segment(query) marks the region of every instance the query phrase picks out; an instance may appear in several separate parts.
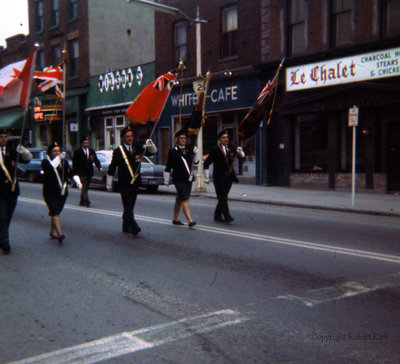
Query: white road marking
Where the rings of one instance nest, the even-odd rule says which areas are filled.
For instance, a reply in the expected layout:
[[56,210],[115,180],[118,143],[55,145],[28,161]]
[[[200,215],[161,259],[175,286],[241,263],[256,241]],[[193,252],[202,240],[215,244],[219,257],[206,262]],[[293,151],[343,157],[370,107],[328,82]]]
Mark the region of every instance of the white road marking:
[[[253,240],[264,241],[270,243],[314,250],[364,258],[393,263],[400,264],[400,256],[379,253],[371,251],[367,251],[323,244],[309,242],[298,240],[284,238],[265,235],[239,231],[231,229],[197,224],[194,230],[198,230],[247,239]],[[81,207],[66,204],[64,208],[72,210],[78,210],[84,212],[121,217],[123,213],[114,211],[92,208],[89,209]],[[166,219],[158,218],[135,214],[135,219],[142,221],[167,225],[171,225],[171,221]],[[44,204],[43,200],[31,199],[20,196],[19,201],[40,204]]]
[[185,318],[175,321],[128,332],[124,332],[119,334],[103,338],[86,343],[58,350],[11,363],[9,364],[51,364],[55,363],[60,364],[70,364],[74,363],[85,364],[90,364],[95,363],[125,355],[134,353],[141,350],[150,349],[168,343],[174,342],[200,334],[209,332],[246,321],[249,318],[236,311],[227,309],[196,316]]
[[396,274],[381,278],[375,278],[360,282],[345,282],[339,285],[334,285],[329,287],[325,287],[320,289],[310,290],[302,296],[290,295],[281,295],[276,297],[276,299],[283,299],[297,301],[309,307],[313,307],[327,302],[340,300],[390,287],[400,287],[400,273],[394,273]]

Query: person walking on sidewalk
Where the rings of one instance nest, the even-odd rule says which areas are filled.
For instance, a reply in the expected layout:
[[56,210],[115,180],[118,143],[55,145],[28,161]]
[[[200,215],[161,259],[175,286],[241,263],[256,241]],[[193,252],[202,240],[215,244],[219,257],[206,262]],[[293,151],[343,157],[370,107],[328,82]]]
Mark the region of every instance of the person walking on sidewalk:
[[241,147],[236,147],[229,143],[229,136],[227,130],[222,130],[218,135],[218,144],[210,152],[204,163],[204,170],[205,182],[209,184],[209,166],[213,163],[213,181],[218,201],[214,214],[214,220],[218,222],[231,222],[234,220],[230,213],[228,203],[228,196],[233,182],[238,183],[238,180],[234,171],[233,166],[234,158],[237,156],[244,159],[245,155]]
[[1,129],[0,132],[0,248],[6,256],[11,250],[9,239],[9,226],[16,206],[19,193],[19,185],[15,175],[15,170],[17,163],[17,159],[21,163],[28,163],[32,158],[32,154],[26,149],[23,146],[19,145],[16,150],[8,146],[8,133],[7,129]]
[[93,163],[101,173],[103,170],[101,164],[94,150],[89,147],[89,140],[87,136],[81,140],[81,148],[76,150],[73,156],[73,174],[79,176],[82,184],[81,194],[80,201],[80,206],[85,206],[89,208],[91,203],[89,199],[88,192],[91,179],[93,175]]
[[123,207],[123,215],[122,232],[131,233],[136,236],[141,230],[134,218],[134,209],[140,183],[140,169],[141,157],[146,150],[146,155],[152,155],[156,153],[157,149],[151,139],[146,140],[145,146],[137,144],[133,144],[134,136],[132,128],[128,126],[121,130],[120,134],[122,142],[120,146],[113,150],[112,159],[107,172],[107,190],[112,192],[113,176],[118,168],[118,185]]
[[[72,177],[72,171],[67,161],[65,160],[66,154],[65,152],[61,153],[61,147],[55,142],[47,148],[47,158],[43,159],[41,165],[44,173],[43,190],[43,197],[48,208],[50,219],[50,228],[49,235],[51,239],[57,239],[60,244],[61,244],[65,237],[61,229],[61,223],[60,216],[68,196],[67,180]],[[74,179],[79,188],[82,188],[78,177]]]
[[197,151],[197,147],[192,147],[186,144],[187,137],[184,131],[180,130],[175,134],[176,142],[176,146],[169,151],[167,163],[164,173],[164,182],[167,186],[169,183],[170,175],[172,170],[172,177],[177,193],[177,194],[174,206],[174,216],[172,222],[175,225],[184,225],[179,219],[179,215],[181,208],[188,221],[188,226],[193,227],[197,223],[192,219],[189,204],[189,199],[192,187],[193,175],[192,167],[193,163],[198,163],[199,160]]

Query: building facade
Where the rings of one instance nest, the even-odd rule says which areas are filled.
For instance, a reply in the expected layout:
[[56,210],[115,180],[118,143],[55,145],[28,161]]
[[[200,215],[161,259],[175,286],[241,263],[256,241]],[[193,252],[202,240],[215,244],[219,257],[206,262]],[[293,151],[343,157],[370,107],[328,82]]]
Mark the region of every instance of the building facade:
[[[277,59],[285,57],[285,70],[280,77],[276,106],[270,126],[262,129],[262,136],[267,142],[261,150],[267,163],[260,166],[265,184],[312,188],[350,189],[352,172],[353,128],[356,134],[356,190],[387,191],[400,191],[400,115],[397,106],[400,100],[400,26],[397,20],[400,13],[400,1],[392,0],[339,1],[301,0],[284,1],[263,0],[262,22],[263,26],[262,66],[261,79],[269,79],[275,70]],[[355,129],[348,125],[349,111],[355,105],[359,110],[358,125]]]
[[[228,129],[232,141],[236,144],[241,144],[236,130],[241,120],[253,105],[260,90],[260,82],[257,69],[253,66],[261,63],[261,33],[260,0],[237,1],[219,0],[214,1],[196,0],[169,0],[162,3],[179,8],[182,12],[176,16],[156,12],[156,73],[161,74],[176,67],[182,60],[187,68],[179,78],[180,85],[173,89],[167,102],[158,127],[159,159],[161,163],[166,161],[168,150],[173,143],[173,134],[181,128],[180,124],[190,117],[197,98],[196,88],[201,75],[211,72],[211,81],[206,103],[206,120],[203,130],[203,142],[204,154],[208,153],[209,149],[216,144],[216,135],[222,129]],[[244,163],[236,166],[242,178],[246,177],[255,183],[255,166],[256,154],[255,143],[251,143],[247,149],[247,158]],[[198,25],[192,20],[197,18],[205,20]],[[198,38],[196,26],[201,28]]]

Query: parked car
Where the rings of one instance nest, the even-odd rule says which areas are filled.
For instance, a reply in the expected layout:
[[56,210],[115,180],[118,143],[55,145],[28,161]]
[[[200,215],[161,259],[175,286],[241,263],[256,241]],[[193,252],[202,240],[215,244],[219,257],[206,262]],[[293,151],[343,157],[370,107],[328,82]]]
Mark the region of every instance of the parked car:
[[[159,185],[164,185],[163,173],[165,166],[153,163],[148,157],[144,156],[143,157],[140,170],[141,176],[141,187],[145,188],[151,192],[157,192]],[[94,168],[94,174],[91,180],[91,184],[101,187],[106,188],[106,176],[108,169],[110,163],[112,158],[112,150],[101,150],[96,152],[97,156],[100,162],[104,172],[100,172],[97,168]],[[118,183],[117,172],[114,177],[113,184],[113,191],[117,191],[117,181]]]
[[[41,182],[43,178],[43,172],[41,166],[41,162],[46,156],[47,148],[38,147],[36,148],[27,148],[31,153],[33,157],[29,163],[18,163],[17,175],[20,180],[26,180],[30,182]],[[67,155],[66,159],[72,168],[72,159],[69,153],[67,151]]]

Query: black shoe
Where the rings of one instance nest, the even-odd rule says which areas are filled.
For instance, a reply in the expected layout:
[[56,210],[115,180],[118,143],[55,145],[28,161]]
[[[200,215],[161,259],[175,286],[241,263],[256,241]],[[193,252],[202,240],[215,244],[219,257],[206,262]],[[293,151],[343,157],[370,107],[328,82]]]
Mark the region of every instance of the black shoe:
[[232,216],[228,216],[225,220],[228,224],[229,223],[235,220],[234,219]]
[[125,233],[133,233],[133,229],[130,227],[123,227],[122,231]]
[[217,222],[223,222],[221,223],[226,222],[221,216],[214,216],[214,220]]
[[196,223],[197,222],[193,221],[188,224],[188,225],[190,228],[196,225]]
[[61,235],[57,237],[57,239],[59,243],[59,244],[63,244],[62,243],[65,238],[65,235]]
[[142,229],[138,226],[137,226],[133,228],[132,233],[133,235],[137,235],[141,230]]
[[181,226],[185,224],[183,223],[179,220],[172,220],[172,223],[175,225],[180,225]]
[[56,235],[53,235],[49,233],[49,235],[50,239],[54,240],[58,238],[57,237]]
[[4,243],[1,247],[1,248],[3,251],[4,255],[8,255],[10,253],[11,249],[10,245],[7,242],[5,245]]

